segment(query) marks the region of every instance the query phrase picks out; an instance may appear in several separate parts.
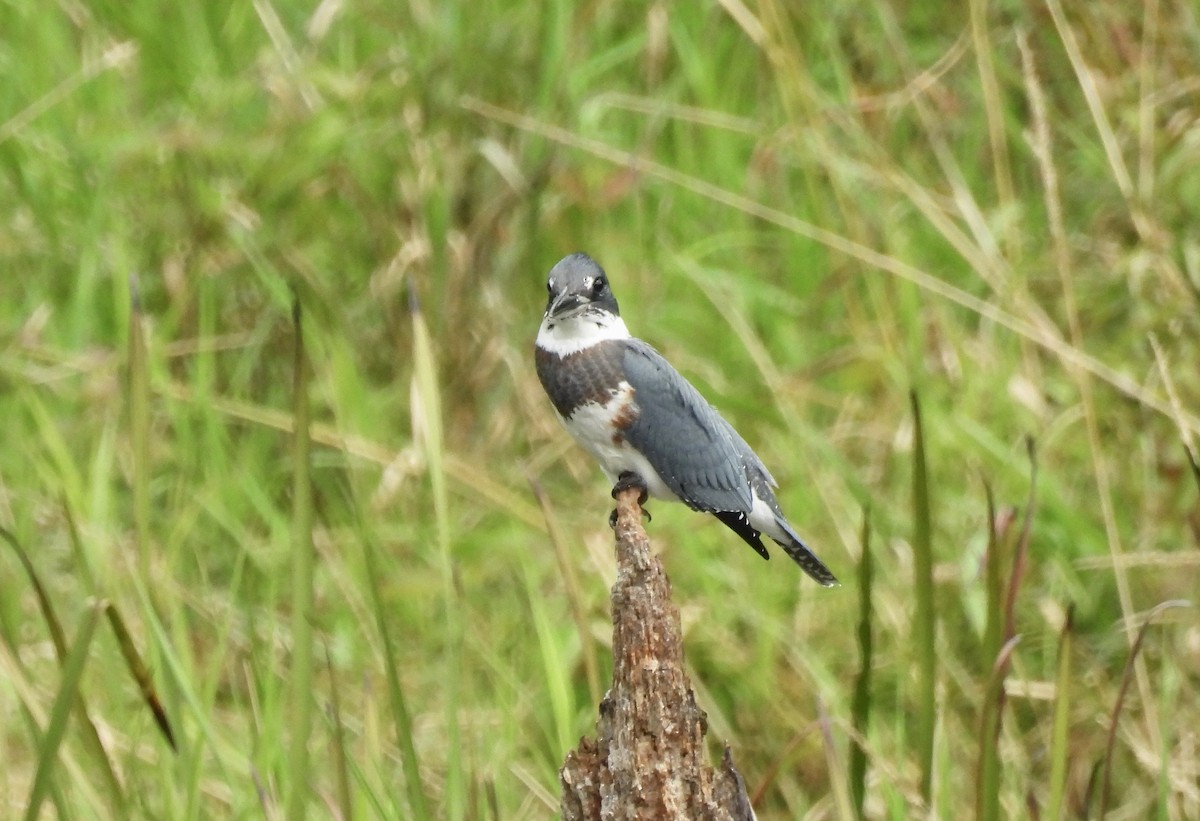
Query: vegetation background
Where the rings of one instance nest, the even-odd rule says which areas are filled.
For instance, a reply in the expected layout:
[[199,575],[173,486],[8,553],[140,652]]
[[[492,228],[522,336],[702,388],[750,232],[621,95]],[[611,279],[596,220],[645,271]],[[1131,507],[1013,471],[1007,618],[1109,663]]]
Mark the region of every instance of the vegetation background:
[[[772,467],[791,517],[845,585],[821,591],[778,554],[768,565],[716,523],[660,504],[651,526],[683,611],[689,663],[714,744],[729,741],[763,818],[1026,816],[1200,818],[1200,622],[1189,608],[1156,609],[1200,590],[1200,479],[1188,450],[1200,430],[1200,15],[1193,0],[897,2],[536,3],[62,0],[0,3],[0,526],[0,816],[208,818],[240,817],[547,818],[557,811],[557,766],[593,722],[607,672],[607,590],[613,574],[607,486],[556,424],[531,367],[546,270],[565,253],[585,249],[607,267],[631,329],[660,348],[738,427]],[[136,673],[165,709],[179,752],[157,727]],[[302,306],[307,368],[297,369],[293,299]]]

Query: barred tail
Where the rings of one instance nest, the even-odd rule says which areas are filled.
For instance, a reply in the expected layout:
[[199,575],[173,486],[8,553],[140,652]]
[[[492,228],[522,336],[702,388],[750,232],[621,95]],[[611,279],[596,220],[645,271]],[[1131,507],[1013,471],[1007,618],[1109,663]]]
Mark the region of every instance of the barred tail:
[[787,540],[774,539],[785,551],[807,574],[824,587],[831,587],[839,585],[838,580],[820,559],[814,554],[781,516],[777,516],[776,521],[788,538]]

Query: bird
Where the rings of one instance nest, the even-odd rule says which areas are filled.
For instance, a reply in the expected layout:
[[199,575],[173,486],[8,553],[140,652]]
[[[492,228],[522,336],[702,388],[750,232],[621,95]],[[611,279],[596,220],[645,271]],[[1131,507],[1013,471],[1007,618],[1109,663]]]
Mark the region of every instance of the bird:
[[773,539],[806,573],[825,588],[839,584],[834,575],[797,534],[784,515],[775,494],[776,481],[752,448],[684,376],[648,343],[630,335],[604,269],[586,253],[572,253],[555,264],[547,276],[548,301],[534,344],[537,375],[560,421],[574,440],[596,459],[617,494],[622,488],[639,487],[643,504],[648,497],[682,503],[696,511],[712,514],[765,559],[771,558],[761,536]]

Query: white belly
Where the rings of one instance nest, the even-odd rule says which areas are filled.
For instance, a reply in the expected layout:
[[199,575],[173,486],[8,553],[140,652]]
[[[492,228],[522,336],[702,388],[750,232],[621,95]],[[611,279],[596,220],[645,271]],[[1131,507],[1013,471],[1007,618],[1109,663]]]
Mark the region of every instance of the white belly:
[[615,483],[622,472],[632,472],[641,477],[646,484],[650,496],[661,500],[678,501],[678,497],[673,493],[645,457],[631,446],[623,437],[613,435],[620,432],[612,425],[613,418],[628,401],[630,388],[623,382],[622,390],[606,404],[588,403],[578,407],[569,419],[562,420],[565,427],[575,440],[596,459],[609,481]]

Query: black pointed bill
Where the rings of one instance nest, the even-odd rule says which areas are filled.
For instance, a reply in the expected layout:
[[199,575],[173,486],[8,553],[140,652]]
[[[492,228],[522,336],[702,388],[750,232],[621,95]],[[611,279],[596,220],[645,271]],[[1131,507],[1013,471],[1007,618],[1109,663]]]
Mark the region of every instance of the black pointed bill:
[[574,313],[590,304],[591,300],[579,293],[563,292],[553,296],[546,310],[545,316],[554,319],[559,319]]

